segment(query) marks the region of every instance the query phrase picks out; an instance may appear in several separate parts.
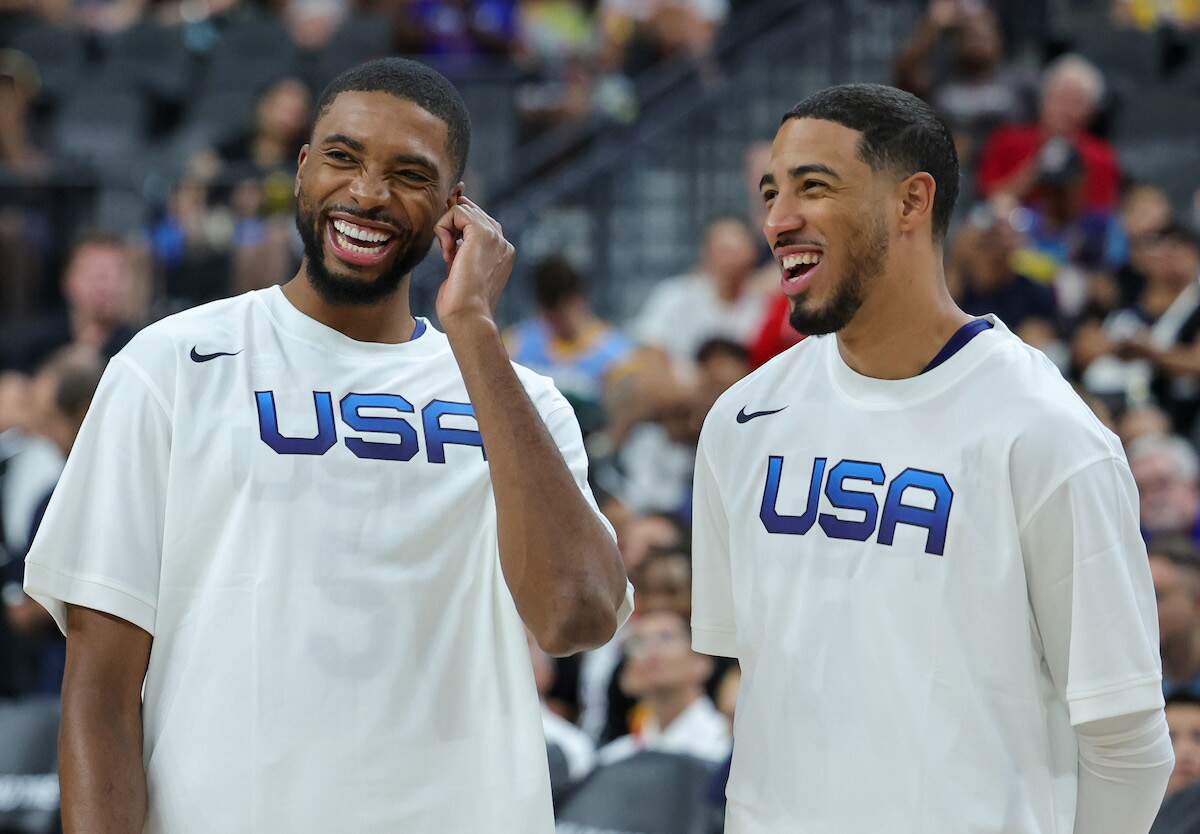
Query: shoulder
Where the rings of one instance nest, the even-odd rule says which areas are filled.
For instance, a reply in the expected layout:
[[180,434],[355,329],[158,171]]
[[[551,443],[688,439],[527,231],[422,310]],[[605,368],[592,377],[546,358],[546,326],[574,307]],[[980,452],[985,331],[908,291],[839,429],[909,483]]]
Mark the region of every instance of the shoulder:
[[716,401],[705,420],[705,430],[709,429],[710,422],[715,425],[734,420],[743,407],[749,410],[772,408],[787,404],[788,397],[781,392],[795,392],[793,382],[803,383],[804,379],[811,374],[822,354],[823,339],[819,337],[809,337],[775,356],[727,389]]
[[1010,438],[1009,464],[1014,485],[1028,485],[1031,489],[1054,488],[1073,473],[1101,460],[1125,458],[1120,441],[1100,420],[1045,354],[1007,333],[1007,339],[980,367],[980,383],[991,394],[978,406],[1001,424],[996,428]]
[[163,318],[141,329],[116,356],[113,361],[132,369],[164,397],[173,387],[180,361],[189,357],[193,349],[202,354],[226,351],[240,351],[246,329],[245,322],[255,301],[251,293],[207,303]]

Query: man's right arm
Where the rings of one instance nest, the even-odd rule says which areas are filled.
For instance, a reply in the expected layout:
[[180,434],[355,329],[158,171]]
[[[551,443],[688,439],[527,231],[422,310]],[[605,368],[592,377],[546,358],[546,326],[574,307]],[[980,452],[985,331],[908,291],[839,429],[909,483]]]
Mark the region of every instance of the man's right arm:
[[67,656],[62,695],[62,719],[59,741],[59,760],[64,834],[141,834],[147,809],[146,779],[143,764],[141,693],[152,644],[151,634],[125,620],[83,606],[67,605]]

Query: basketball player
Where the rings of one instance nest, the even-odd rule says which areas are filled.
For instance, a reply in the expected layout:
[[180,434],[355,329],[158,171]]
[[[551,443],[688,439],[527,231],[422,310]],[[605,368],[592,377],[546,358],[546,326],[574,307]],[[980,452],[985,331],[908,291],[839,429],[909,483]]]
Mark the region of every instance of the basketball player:
[[[572,410],[548,380],[509,363],[492,315],[514,257],[496,222],[462,194],[470,127],[464,104],[447,80],[419,63],[387,58],[348,71],[323,92],[311,141],[301,150],[295,188],[305,260],[290,283],[192,309],[149,327],[112,361],[28,559],[26,587],[69,635],[60,750],[65,831],[171,834],[551,833],[553,826],[545,749],[524,627],[552,654],[604,644],[631,609],[631,594],[612,535],[586,487],[586,457]],[[435,303],[444,333],[409,312],[410,274],[437,236],[450,270]]]
[[1088,410],[1045,356],[1022,343],[994,316],[972,319],[955,306],[945,286],[941,252],[960,177],[951,136],[924,102],[890,87],[851,85],[818,92],[786,114],[760,187],[767,210],[764,231],[779,263],[795,329],[813,335],[729,389],[711,410],[702,433],[695,476],[694,644],[701,651],[740,658],[742,668],[726,834],[1145,834],[1159,806],[1174,759],[1163,714],[1154,594],[1138,524],[1136,491],[1119,442]]

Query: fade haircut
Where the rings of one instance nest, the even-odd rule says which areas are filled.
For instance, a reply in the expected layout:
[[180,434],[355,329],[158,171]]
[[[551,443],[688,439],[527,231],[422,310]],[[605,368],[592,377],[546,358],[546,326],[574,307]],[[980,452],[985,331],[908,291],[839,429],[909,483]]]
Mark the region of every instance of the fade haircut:
[[417,61],[395,57],[389,57],[370,61],[345,71],[326,86],[317,103],[316,116],[318,120],[326,113],[338,95],[344,92],[385,92],[398,98],[412,102],[447,124],[447,146],[454,168],[454,182],[460,180],[466,165],[471,137],[471,124],[466,105],[456,88],[439,72]]
[[892,87],[874,84],[847,84],[822,90],[801,101],[784,116],[783,123],[791,119],[810,118],[834,122],[861,133],[856,155],[874,171],[888,170],[903,178],[922,171],[931,175],[936,186],[932,211],[932,234],[935,241],[944,240],[959,189],[959,164],[952,136],[949,130],[928,104],[911,94]]

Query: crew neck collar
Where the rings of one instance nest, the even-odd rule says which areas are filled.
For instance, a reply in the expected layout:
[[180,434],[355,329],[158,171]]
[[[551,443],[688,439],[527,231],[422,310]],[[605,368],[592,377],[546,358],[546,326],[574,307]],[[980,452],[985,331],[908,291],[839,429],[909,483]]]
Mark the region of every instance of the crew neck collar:
[[444,336],[426,319],[415,316],[416,326],[412,338],[405,342],[397,343],[368,342],[355,340],[307,315],[294,306],[284,293],[280,285],[256,291],[255,296],[284,332],[320,348],[341,355],[364,359],[432,356],[444,348]]
[[849,367],[841,356],[835,335],[823,337],[826,364],[833,386],[847,398],[864,407],[886,409],[906,407],[939,394],[973,370],[1009,332],[996,316],[989,314],[981,317],[991,323],[992,327],[978,334],[941,364],[915,376],[902,379],[881,379],[863,375]]

